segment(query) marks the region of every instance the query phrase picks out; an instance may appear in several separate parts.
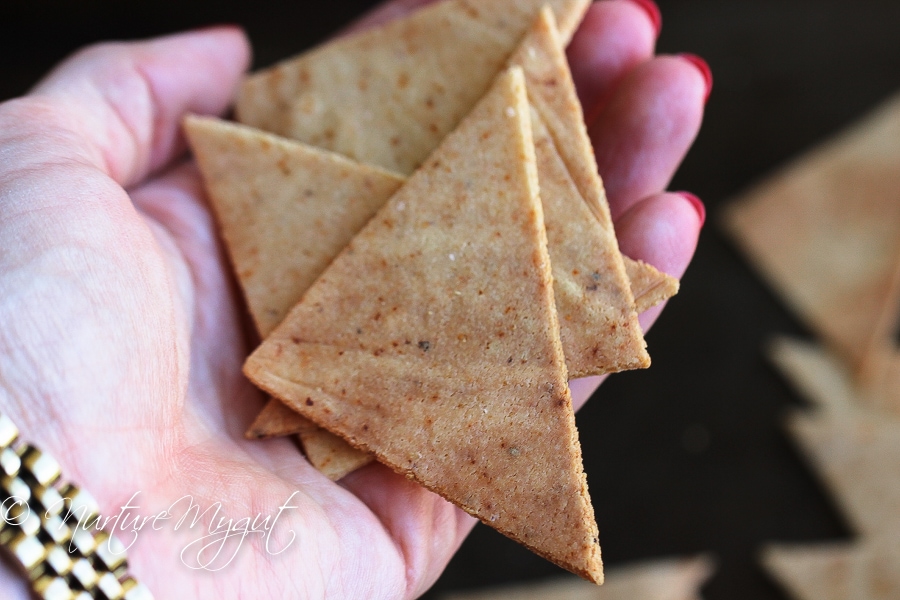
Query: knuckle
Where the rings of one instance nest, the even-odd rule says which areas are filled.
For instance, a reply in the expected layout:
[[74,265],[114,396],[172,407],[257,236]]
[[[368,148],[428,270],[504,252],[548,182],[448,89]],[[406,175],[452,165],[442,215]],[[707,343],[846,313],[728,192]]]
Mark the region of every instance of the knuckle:
[[39,146],[41,141],[46,137],[57,138],[61,135],[65,135],[71,130],[71,124],[64,108],[56,99],[38,96],[27,96],[6,101],[0,105],[0,143],[8,144],[18,140],[27,141],[34,146]]
[[65,163],[90,164],[98,160],[95,154],[79,132],[77,123],[64,104],[54,98],[35,96],[27,96],[3,102],[0,106],[0,155],[3,159],[0,163],[0,183],[8,183],[10,178],[48,164],[59,165]]
[[121,55],[122,50],[128,45],[123,42],[110,42],[106,41],[93,44],[86,46],[75,51],[64,63],[77,64],[92,64],[112,62],[116,62]]

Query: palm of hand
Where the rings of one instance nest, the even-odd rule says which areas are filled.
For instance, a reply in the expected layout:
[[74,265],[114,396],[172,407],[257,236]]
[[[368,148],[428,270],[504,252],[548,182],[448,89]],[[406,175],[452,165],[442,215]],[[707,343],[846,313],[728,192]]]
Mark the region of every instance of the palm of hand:
[[[414,598],[432,583],[473,524],[472,519],[432,494],[375,464],[334,485],[313,470],[289,441],[247,442],[241,434],[263,399],[239,373],[248,349],[246,321],[193,166],[174,165],[179,117],[185,112],[222,112],[247,61],[243,40],[235,31],[219,30],[135,46],[94,50],[76,57],[45,80],[31,97],[0,106],[0,146],[10,158],[0,170],[0,236],[4,250],[0,258],[0,409],[11,414],[28,437],[62,460],[67,478],[83,483],[101,502],[103,515],[114,516],[131,503],[118,522],[122,541],[137,539],[129,554],[134,572],[160,597],[234,598],[265,597]],[[699,223],[678,197],[650,193],[661,191],[699,126],[700,103],[691,98],[674,118],[686,132],[648,182],[624,182],[618,209],[623,248],[679,276],[690,257]],[[238,535],[216,555],[215,543],[201,553],[197,541],[225,518],[275,517],[288,500],[271,537],[251,533],[238,550]],[[624,18],[637,33],[649,29],[644,15],[625,3],[603,2],[593,8],[588,25]],[[673,223],[682,248],[661,259],[646,238],[648,222]],[[187,497],[210,517],[220,502],[220,513],[189,528],[191,517],[176,530],[177,520],[189,512]],[[134,516],[152,516],[168,509],[171,517],[132,534]],[[665,71],[678,81],[663,92],[696,86],[696,73],[673,75],[674,63]],[[609,109],[633,87],[661,80],[651,73],[644,82],[618,84]],[[613,127],[595,135],[601,160],[603,143],[621,146]],[[626,58],[649,57],[638,33]],[[593,31],[575,42],[602,47],[602,36]],[[197,55],[190,73],[181,64],[186,53]],[[631,65],[624,59],[609,73],[621,75]],[[649,145],[640,143],[625,153],[637,157]]]
[[[204,586],[192,598],[248,597],[250,589],[279,596],[325,597],[325,590],[342,597],[398,597],[406,594],[405,561],[390,532],[356,496],[315,473],[288,440],[258,444],[242,439],[242,429],[261,404],[261,395],[241,377],[240,368],[248,350],[238,302],[194,168],[183,164],[127,193],[100,170],[75,163],[42,166],[38,176],[23,170],[3,189],[8,198],[35,206],[34,191],[46,198],[69,197],[44,208],[61,217],[53,227],[24,213],[20,219],[4,220],[13,251],[4,257],[4,313],[17,317],[5,320],[6,356],[4,367],[19,374],[5,378],[5,391],[21,426],[67,465],[66,475],[76,481],[89,481],[91,492],[102,501],[103,516],[113,516],[129,504],[132,515],[151,516],[168,509],[173,519],[160,522],[160,532],[142,528],[130,553],[134,569],[161,598],[177,597],[196,586],[197,573],[185,567],[205,565]],[[463,516],[444,502],[381,468],[358,478],[380,487],[386,501],[398,494],[412,517],[399,526],[452,540],[438,560],[447,560],[462,532],[456,529]],[[217,555],[215,543],[202,553],[195,542],[219,525],[219,518],[273,516],[290,499],[271,538],[251,534],[238,552],[236,538]],[[189,529],[193,515],[175,532],[175,525],[192,503],[204,511],[221,503],[222,511]],[[33,122],[34,103],[6,108],[9,121]],[[135,524],[123,513],[117,536],[128,544]],[[56,185],[78,177],[84,198]],[[438,515],[447,523],[433,531],[429,523],[411,523],[420,515],[427,520]],[[345,582],[343,574],[359,577]]]

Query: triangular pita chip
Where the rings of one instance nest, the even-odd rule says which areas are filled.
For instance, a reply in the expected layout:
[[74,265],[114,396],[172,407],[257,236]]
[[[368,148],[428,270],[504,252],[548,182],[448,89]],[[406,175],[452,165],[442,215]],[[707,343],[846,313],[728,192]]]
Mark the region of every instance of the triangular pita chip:
[[798,393],[818,407],[836,411],[852,410],[858,404],[850,375],[842,364],[816,344],[780,336],[768,348],[768,356],[795,388]]
[[248,360],[244,371],[253,381],[312,420],[447,499],[550,560],[594,582],[602,581],[598,535],[587,491],[559,336],[523,75],[514,68],[500,78],[490,93],[328,268],[279,327]]
[[713,560],[705,556],[695,558],[655,561],[616,568],[612,573],[608,583],[601,588],[597,600],[701,600],[700,589],[713,574]]
[[[248,437],[262,439],[297,434],[310,462],[327,477],[337,480],[372,461],[373,457],[350,446],[337,437],[313,425],[306,419],[276,399],[271,399],[256,418],[247,433]],[[660,272],[646,263],[623,257],[634,295],[637,313],[643,312],[675,295],[678,290],[678,280]]]
[[[649,264],[622,256],[635,299],[636,312],[641,313],[674,296],[678,290],[678,280],[659,271]],[[291,409],[276,400],[271,400],[259,414],[247,432],[247,437],[261,439],[299,434],[305,449],[312,436],[307,437],[310,423]],[[347,451],[357,456],[355,460],[343,463],[361,466],[370,461],[352,447],[346,446]],[[329,478],[338,479],[344,474],[337,471],[329,471]],[[328,447],[335,448],[333,440],[329,440]],[[328,436],[327,431],[322,437]]]
[[900,293],[900,173],[900,96],[843,135],[806,156],[754,190],[727,211],[725,224],[751,259],[799,315],[860,375],[872,377],[864,362],[871,353],[896,352],[893,337],[896,331]]
[[510,59],[510,64],[522,66],[526,74],[530,103],[540,116],[555,143],[556,150],[582,198],[598,218],[604,230],[615,240],[609,208],[588,133],[581,104],[576,91],[564,49],[565,45],[560,37],[552,10],[548,6],[544,6],[535,22]]
[[680,284],[678,279],[661,272],[649,264],[623,256],[625,269],[629,281],[635,304],[635,311],[640,314],[656,306],[672,297],[678,293]]
[[[372,461],[373,457],[350,446],[334,435],[313,425],[306,419],[276,399],[271,399],[254,421],[247,433],[247,437],[261,439],[297,434],[310,461],[315,467],[332,480],[337,480]],[[637,312],[643,312],[676,294],[678,289],[678,280],[660,272],[650,265],[624,257],[626,269],[631,279]]]
[[773,545],[765,549],[762,556],[762,562],[782,586],[791,593],[791,597],[797,600],[838,600],[865,599],[850,594],[854,568],[854,563],[858,562],[862,553],[861,549],[845,543],[837,544],[832,543],[813,546],[807,545]]
[[[650,265],[624,257],[619,251],[607,201],[581,107],[563,48],[563,41],[557,29],[553,12],[545,5],[532,27],[510,60],[510,64],[521,66],[525,73],[530,103],[541,122],[541,130],[547,132],[548,142],[537,150],[538,170],[543,199],[552,196],[558,197],[568,205],[569,199],[578,197],[587,203],[600,225],[599,231],[591,230],[590,235],[603,257],[595,258],[598,271],[606,273],[604,287],[610,288],[608,296],[623,288],[618,256],[623,258],[626,280],[634,299],[635,312],[639,314],[674,296],[678,292],[679,280],[660,272]],[[559,241],[560,245],[570,243],[577,235]],[[580,217],[563,223],[562,228],[570,226],[571,221],[582,222]],[[565,166],[567,177],[557,166],[560,162]],[[610,298],[608,303],[614,307],[618,303]],[[576,369],[569,365],[571,376]]]
[[[598,224],[581,204],[582,196],[562,161],[555,144],[538,115],[533,121],[540,183],[554,274],[554,286],[565,355],[571,377],[595,375],[648,365],[642,339],[624,288],[628,286],[612,226],[605,208],[606,219]],[[579,170],[594,173],[593,177],[581,176],[583,189],[591,190],[596,201],[606,205],[574,87],[550,10],[545,8],[511,60],[524,68],[532,105],[547,107],[551,98],[559,105],[551,108],[564,114],[566,118],[552,117],[561,140],[577,140],[576,146],[585,150],[569,160]],[[644,263],[625,259],[625,269],[638,287],[635,300],[639,313],[674,295],[679,282]],[[303,429],[303,422],[282,410],[268,408],[260,414],[248,433],[251,437],[269,437]],[[306,434],[300,433],[306,447]]]
[[533,582],[512,586],[468,592],[453,593],[442,597],[443,600],[701,600],[700,589],[713,572],[713,563],[708,557],[651,561],[608,570],[603,586],[599,587],[572,577]]
[[280,437],[296,434],[310,463],[325,476],[335,481],[371,462],[373,457],[350,446],[340,438],[319,427],[276,399],[271,399],[255,421],[262,423],[266,430],[258,433],[252,427],[246,436],[254,438]]
[[900,354],[891,339],[886,342],[875,347],[868,353],[863,361],[858,378],[859,400],[872,408],[890,412],[896,416],[900,416]]
[[[309,422],[277,400],[271,400],[259,414],[247,432],[247,437],[261,439],[299,434],[305,450],[309,450],[310,446],[318,443],[320,439],[327,440],[328,464],[340,463],[350,470],[345,471],[328,469],[312,460],[313,464],[331,478],[337,480],[347,473],[370,462],[371,458],[344,443],[348,456],[332,458],[331,453],[338,453],[341,443],[337,438],[328,440],[330,434],[320,431],[310,434]],[[647,263],[623,257],[635,299],[636,312],[641,313],[674,296],[678,290],[678,280],[659,271]],[[314,448],[313,453],[320,454]]]
[[790,429],[860,532],[872,536],[891,530],[900,540],[900,479],[896,476],[900,467],[900,419],[891,414],[866,408],[857,400],[850,380],[841,367],[823,351],[802,342],[783,340],[774,344],[773,358],[788,378],[820,408],[814,411],[795,411],[789,420]]
[[[260,334],[266,337],[322,271],[386,200],[406,181],[405,177],[352,161],[342,156],[229,122],[193,116],[185,120],[185,129],[201,170],[229,252]],[[642,312],[677,293],[678,281],[643,262],[623,257],[637,312]],[[539,174],[547,181],[548,197],[558,198],[567,208],[575,197],[571,181],[559,170],[552,144],[545,135],[539,158]],[[584,235],[569,236],[600,245],[607,243],[590,223],[584,223],[583,212],[573,215],[563,211],[552,211],[560,225],[555,232],[565,232],[576,226]],[[557,262],[563,265],[596,264],[587,252],[564,248],[570,241],[558,234]],[[593,368],[589,374],[603,374],[629,367],[607,364]],[[602,268],[612,261],[606,256],[601,256]],[[591,279],[584,287],[592,287],[597,283]],[[608,295],[616,294],[615,287]]]
[[[554,280],[554,289],[569,377],[575,378],[649,366],[649,360],[627,278],[574,85],[551,12],[546,6],[511,59],[511,64],[521,66],[525,73],[530,105],[539,179]],[[591,207],[597,205],[605,209],[602,220],[593,213]],[[583,190],[591,195],[588,202]],[[552,123],[553,131],[544,124]]]
[[[199,164],[248,304],[261,335],[268,334],[349,240],[406,179],[336,155],[242,126],[209,118],[189,117],[184,125]],[[333,456],[341,444],[274,400],[258,417],[248,435],[259,438],[299,434],[311,456],[323,456],[323,462],[313,464],[336,479],[346,474],[333,465],[349,468],[367,463],[367,456],[347,446],[345,457]],[[647,265],[625,258],[626,269],[644,289],[669,289],[678,282]],[[636,301],[645,302],[648,294],[643,290]],[[308,447],[327,440],[322,450]],[[597,228],[583,236],[589,241]]]
[[253,439],[264,439],[287,436],[296,434],[311,465],[331,480],[335,481],[373,461],[374,457],[351,446],[339,437],[319,427],[277,399],[272,398],[266,404],[246,433],[246,437]]
[[537,114],[533,112],[532,124],[536,158],[554,281],[555,300],[560,321],[562,342],[570,377],[576,378],[647,367],[650,363],[621,256],[613,234],[610,239],[597,224],[586,203],[582,201],[555,149],[555,145]]
[[[185,121],[185,129],[207,186],[209,197],[222,228],[222,234],[259,333],[265,338],[331,261],[395,191],[403,184],[403,179],[378,168],[358,164],[339,156],[242,126],[210,118],[188,117]],[[316,173],[318,177],[307,177],[307,173]]]
[[[375,458],[370,454],[359,450],[349,445],[341,438],[317,426],[303,417],[298,417],[308,426],[298,434],[305,453],[310,463],[319,471],[331,480],[336,481],[348,474],[372,462]],[[279,401],[279,406],[285,406]],[[290,410],[287,406],[283,410]]]
[[796,600],[894,600],[900,596],[900,545],[895,538],[851,544],[830,544],[818,546],[774,545],[765,550],[762,561]]
[[763,561],[776,578],[799,600],[883,600],[900,597],[900,488],[897,475],[900,464],[900,420],[894,415],[867,407],[861,402],[851,377],[841,363],[813,344],[780,338],[770,349],[771,357],[803,395],[812,400],[817,407],[811,411],[794,411],[788,423],[794,436],[836,497],[843,510],[862,536],[858,543],[837,545],[773,546],[765,551]]
[[[301,443],[305,444],[303,434],[311,428],[319,428],[277,399],[270,399],[263,408],[245,434],[248,439],[267,439],[299,434]],[[356,451],[352,447],[346,446],[350,450]]]
[[565,40],[570,38],[590,4],[590,0],[497,0],[477,3],[470,0],[445,0],[378,28],[338,39],[252,76],[241,87],[236,109],[238,121],[346,155],[362,162],[409,174],[419,166],[487,91],[545,3],[554,10]]
[[887,531],[892,533],[896,539],[900,538],[900,421],[885,415],[858,410],[847,413],[833,413],[825,412],[811,416],[800,414],[793,415],[789,423],[791,430],[838,500],[845,512],[861,533],[875,536]]
[[[336,155],[260,135],[247,129],[196,118],[190,130],[220,216],[227,241],[236,240],[245,246],[229,246],[252,312],[265,335],[303,292],[306,286],[287,286],[291,293],[271,294],[286,272],[311,282],[330,259],[324,248],[335,254],[350,232],[355,232],[379,203],[377,191],[393,191],[399,178],[361,165],[358,173],[351,173],[353,163]],[[640,339],[634,335],[634,324],[623,315],[620,270],[616,262],[619,255],[611,225],[595,228],[572,201],[579,195],[567,173],[560,168],[555,144],[545,134],[538,144],[539,172],[546,188],[544,198],[559,198],[559,211],[548,209],[545,213],[569,220],[551,228],[559,243],[550,242],[551,250],[566,257],[554,259],[557,304],[564,317],[562,329],[566,356],[576,357],[576,364],[569,364],[573,376],[599,374],[647,364],[628,355],[645,357]],[[560,109],[568,118],[552,118],[563,139],[580,141],[588,151],[569,164],[593,174],[597,174],[577,100],[550,10],[545,9],[514,59],[524,65],[530,89],[540,90],[534,104],[547,107],[547,98],[567,100]],[[339,464],[349,468],[366,463],[366,455],[347,447],[346,457],[334,456],[341,443],[272,401],[247,433],[255,438],[299,433],[314,465],[336,478],[345,472],[325,466]],[[644,264],[626,259],[626,268],[639,287],[635,298],[640,312],[677,292],[677,281]],[[332,222],[343,213],[349,226],[342,231],[320,231],[315,225],[320,215],[303,212],[347,204],[347,199],[361,198],[370,193],[372,202],[355,204],[362,214],[329,211]],[[569,269],[559,268],[571,264],[592,264],[591,273],[604,273],[601,284],[591,279],[581,285]],[[264,181],[255,186],[252,205],[255,228],[248,232],[246,214],[250,208],[242,181]],[[334,200],[322,197],[333,175],[342,179]],[[315,242],[313,250],[293,244],[305,226],[316,231],[299,238]],[[596,175],[581,186],[603,197],[599,179]],[[296,203],[291,197],[299,185],[314,202]],[[292,167],[286,174],[283,154],[294,152]],[[263,191],[284,188],[270,200]],[[617,332],[617,336],[599,334],[600,327]],[[312,254],[318,259],[313,263],[297,260]],[[252,274],[257,281],[245,281],[245,274]],[[280,154],[269,152],[274,142]],[[348,188],[355,182],[361,187],[357,190]],[[617,364],[608,357],[626,360]]]

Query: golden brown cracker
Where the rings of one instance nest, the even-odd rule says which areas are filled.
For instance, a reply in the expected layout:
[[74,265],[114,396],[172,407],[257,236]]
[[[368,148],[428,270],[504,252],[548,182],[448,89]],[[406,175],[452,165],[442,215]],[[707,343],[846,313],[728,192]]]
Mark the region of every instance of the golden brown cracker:
[[791,431],[836,496],[850,519],[863,534],[874,536],[891,531],[895,540],[900,534],[900,483],[896,476],[900,459],[900,421],[882,414],[859,410],[843,413],[827,412],[813,416],[794,414],[789,423]]
[[833,412],[849,411],[856,407],[858,391],[854,387],[852,379],[846,367],[817,344],[780,336],[769,344],[768,355],[770,359],[790,382],[798,393],[817,407],[827,409]]
[[554,10],[565,38],[569,39],[589,6],[590,0],[502,0],[478,3],[467,0],[446,0],[424,8],[405,18],[365,32],[338,39],[249,77],[241,88],[236,108],[238,121],[346,155],[363,162],[409,175],[421,164],[487,91],[545,3]]
[[594,582],[603,581],[597,531],[588,495],[560,343],[524,81],[521,69],[511,69],[424,165],[333,262],[284,321],[248,360],[244,372],[256,383],[288,403],[306,417],[415,480],[548,559]]
[[560,321],[562,342],[570,377],[575,378],[646,367],[650,362],[619,252],[615,243],[610,248],[609,240],[593,217],[587,204],[582,200],[557,152],[553,141],[536,112],[532,111],[535,149],[553,276],[555,300]]
[[713,572],[713,561],[706,556],[693,558],[660,560],[631,564],[609,570],[603,586],[599,587],[573,577],[558,577],[490,589],[454,593],[444,596],[441,600],[701,600],[700,589]]
[[900,302],[900,203],[897,198],[900,179],[900,98],[896,98],[858,125],[805,156],[747,194],[728,211],[724,223],[754,264],[794,309],[858,375],[866,373],[866,357],[896,346],[894,339]]
[[854,564],[861,559],[862,549],[846,543],[831,543],[813,546],[807,545],[772,545],[766,548],[762,555],[762,562],[786,590],[797,600],[847,600],[866,597],[852,595]]
[[624,257],[624,265],[634,299],[636,312],[640,314],[652,308],[669,299],[678,293],[680,285],[679,280],[660,271],[651,265],[639,260],[634,260]]
[[[632,292],[635,298],[635,307],[639,314],[675,295],[678,290],[678,280],[659,271],[647,263],[623,257],[627,273],[631,281]],[[314,435],[306,435],[310,422],[291,409],[285,407],[277,400],[270,400],[264,410],[260,412],[248,431],[248,437],[259,438],[279,437],[298,433],[304,446],[317,443],[319,432]],[[330,448],[337,446],[336,439],[327,441]],[[349,452],[356,452],[351,446],[345,446]],[[322,438],[331,434],[321,432]],[[269,406],[274,404],[281,405],[280,407]],[[561,331],[564,326],[561,322]]]
[[326,430],[314,425],[306,419],[299,417],[312,427],[307,426],[298,434],[308,459],[314,467],[331,480],[335,481],[375,460],[371,454],[356,449],[349,445],[342,439]]
[[205,182],[209,198],[220,225],[221,232],[259,333],[264,337],[278,324],[315,279],[404,180],[381,169],[355,163],[340,156],[236,124],[210,118],[188,117],[185,121],[185,129]]
[[[561,326],[563,346],[571,378],[575,378],[649,366],[649,358],[612,224],[572,78],[551,10],[545,6],[509,62],[523,67],[532,111],[532,125],[540,187],[554,279],[554,290]],[[605,209],[605,219],[594,218],[598,205]]]
[[263,408],[245,433],[245,437],[249,439],[267,439],[298,434],[303,445],[303,435],[311,430],[320,428],[308,420],[302,417],[292,409],[283,403],[275,399],[270,399]]

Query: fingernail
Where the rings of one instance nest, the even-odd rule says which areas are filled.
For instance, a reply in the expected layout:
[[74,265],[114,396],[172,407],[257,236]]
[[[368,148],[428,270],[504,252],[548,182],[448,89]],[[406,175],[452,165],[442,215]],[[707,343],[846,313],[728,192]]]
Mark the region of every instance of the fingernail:
[[684,191],[676,192],[675,193],[681,196],[691,204],[697,213],[701,226],[705,223],[706,217],[706,209],[704,203],[695,195],[689,192]]
[[678,55],[694,65],[702,74],[706,83],[706,91],[704,99],[704,103],[708,101],[710,95],[713,87],[713,77],[712,72],[708,64],[704,59],[697,55],[689,53],[683,53]]
[[652,0],[628,0],[642,8],[648,15],[655,29],[657,37],[660,34],[662,26],[662,17],[661,12],[657,4]]

